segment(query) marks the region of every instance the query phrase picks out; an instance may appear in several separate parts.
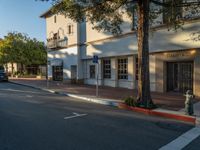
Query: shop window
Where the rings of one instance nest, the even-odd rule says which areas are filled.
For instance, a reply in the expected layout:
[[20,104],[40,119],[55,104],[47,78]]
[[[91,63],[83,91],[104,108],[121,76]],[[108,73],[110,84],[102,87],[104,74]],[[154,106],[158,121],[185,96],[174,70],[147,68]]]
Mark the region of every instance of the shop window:
[[128,59],[126,58],[122,58],[124,59],[118,59],[118,79],[123,79],[127,80],[128,78]]
[[90,65],[90,78],[93,79],[95,78],[95,65]]
[[109,59],[105,59],[107,60],[103,60],[103,77],[109,79],[111,78],[111,60]]
[[136,56],[135,63],[135,70],[136,68],[135,73],[135,79],[138,80],[139,71],[138,58]]

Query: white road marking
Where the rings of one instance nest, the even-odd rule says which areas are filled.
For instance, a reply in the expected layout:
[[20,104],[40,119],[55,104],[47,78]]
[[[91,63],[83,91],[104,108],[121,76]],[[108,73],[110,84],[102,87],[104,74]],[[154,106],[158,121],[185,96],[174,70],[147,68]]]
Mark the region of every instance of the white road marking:
[[11,91],[9,92],[15,92],[28,93],[38,94],[40,92],[27,91],[22,90],[8,89],[0,89],[0,91],[9,91],[7,92]]
[[200,136],[200,127],[195,127],[183,134],[179,137],[173,141],[166,145],[160,148],[159,150],[180,150],[182,149],[198,137]]
[[78,117],[82,117],[88,115],[86,114],[79,114],[75,112],[74,112],[72,116],[70,116],[64,117],[65,120],[74,118]]
[[31,95],[26,95],[26,97],[30,98],[34,97]]

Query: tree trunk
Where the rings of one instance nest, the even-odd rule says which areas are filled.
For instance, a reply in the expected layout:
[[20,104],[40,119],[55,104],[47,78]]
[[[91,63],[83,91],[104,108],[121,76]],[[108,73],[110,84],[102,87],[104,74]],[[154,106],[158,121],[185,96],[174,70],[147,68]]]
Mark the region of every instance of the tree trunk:
[[137,98],[138,102],[141,107],[149,108],[152,107],[153,103],[152,99],[151,98],[150,88],[149,69],[149,18],[150,4],[149,0],[138,0],[138,18],[139,16],[138,23],[138,65],[139,69],[138,88],[138,94]]

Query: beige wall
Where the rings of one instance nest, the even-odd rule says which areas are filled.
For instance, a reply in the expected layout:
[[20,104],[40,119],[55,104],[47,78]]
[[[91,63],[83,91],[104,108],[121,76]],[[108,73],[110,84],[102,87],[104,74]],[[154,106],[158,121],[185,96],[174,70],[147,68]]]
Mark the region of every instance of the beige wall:
[[198,57],[197,55],[194,62],[194,94],[199,97],[200,97],[200,52]]
[[[71,19],[64,17],[66,16],[60,15],[52,15],[46,18],[46,33],[47,39],[52,37],[54,33],[58,33],[59,30],[59,34],[62,40],[65,37],[67,37],[68,41],[68,45],[77,44],[77,23],[73,22]],[[73,25],[73,32],[72,34],[68,34],[68,25],[71,24]],[[56,16],[57,20],[55,24],[54,22],[54,16]]]
[[194,74],[193,85],[194,93],[196,96],[200,96],[200,75],[200,54],[198,49],[196,50],[195,50],[191,49],[193,50],[188,50],[176,52],[169,52],[154,54],[156,60],[155,61],[155,73],[156,89],[154,89],[158,92],[166,92],[167,88],[167,81],[166,62],[170,62],[189,61],[194,61]]
[[[87,42],[95,41],[97,40],[104,39],[110,37],[114,36],[111,33],[102,31],[98,31],[94,29],[93,28],[94,24],[93,26],[90,22],[87,22],[86,27],[87,25],[86,35],[87,33]],[[121,26],[122,32],[124,34],[130,32],[131,30],[132,25],[131,25],[132,23],[130,22],[132,22],[130,18],[129,16],[128,18],[128,16],[124,14],[124,22]]]

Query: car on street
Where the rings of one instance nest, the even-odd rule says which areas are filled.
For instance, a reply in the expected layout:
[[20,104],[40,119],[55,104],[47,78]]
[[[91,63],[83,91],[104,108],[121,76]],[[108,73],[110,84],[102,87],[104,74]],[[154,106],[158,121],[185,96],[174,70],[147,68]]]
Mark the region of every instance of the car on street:
[[0,81],[8,81],[8,77],[7,73],[4,72],[0,72]]
[[8,76],[6,72],[5,71],[4,67],[2,66],[0,66],[0,81],[8,81]]

